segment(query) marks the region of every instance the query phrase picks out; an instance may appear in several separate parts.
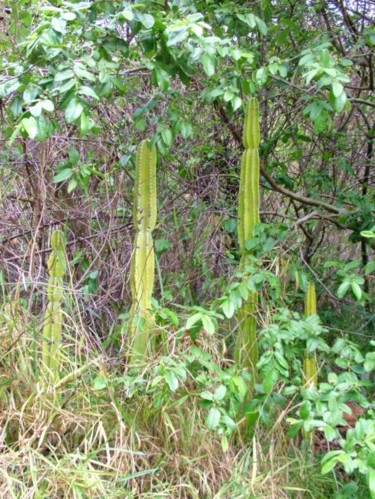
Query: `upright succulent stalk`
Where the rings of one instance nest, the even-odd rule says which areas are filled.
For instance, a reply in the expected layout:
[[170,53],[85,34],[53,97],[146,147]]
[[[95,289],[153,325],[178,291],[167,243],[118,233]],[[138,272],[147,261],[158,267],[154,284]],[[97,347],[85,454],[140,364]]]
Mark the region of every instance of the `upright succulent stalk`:
[[[305,352],[303,368],[303,374],[306,387],[311,388],[315,388],[317,385],[317,360],[315,354],[310,356]],[[316,296],[315,285],[312,283],[310,283],[307,291],[305,297],[305,316],[307,317],[313,315],[317,313]]]
[[143,360],[149,348],[150,335],[154,327],[153,319],[150,314],[151,304],[154,282],[154,268],[155,264],[152,232],[155,227],[157,214],[156,193],[156,151],[155,146],[150,146],[148,141],[144,140],[139,145],[136,156],[135,192],[134,199],[133,216],[134,226],[137,232],[135,238],[131,266],[131,285],[132,299],[130,333],[130,363],[135,363]]
[[[255,225],[260,222],[259,211],[259,147],[260,139],[258,102],[256,98],[250,98],[246,108],[243,132],[243,145],[245,149],[242,156],[238,208],[238,235],[241,254],[241,267],[246,264],[247,254],[245,246],[246,241],[252,238]],[[252,374],[255,381],[256,377],[256,365],[258,361],[258,350],[256,334],[256,320],[255,316],[258,300],[258,293],[250,292],[248,298],[243,304],[239,312],[238,317],[240,324],[235,349],[235,359],[241,366],[248,367]]]
[[48,265],[49,277],[47,289],[47,298],[48,302],[43,324],[42,353],[42,363],[47,372],[46,377],[51,384],[58,380],[59,374],[62,324],[62,311],[61,304],[63,296],[63,279],[66,269],[65,249],[66,241],[63,233],[59,231],[54,231],[51,236],[51,243],[52,251],[47,264]]

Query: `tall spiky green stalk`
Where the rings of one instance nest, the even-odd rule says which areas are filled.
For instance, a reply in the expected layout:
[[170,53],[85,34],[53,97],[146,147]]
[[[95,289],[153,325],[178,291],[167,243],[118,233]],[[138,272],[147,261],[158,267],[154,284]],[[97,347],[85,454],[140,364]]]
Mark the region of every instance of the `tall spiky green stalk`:
[[65,248],[66,242],[64,234],[60,231],[54,231],[51,236],[51,243],[52,251],[48,260],[48,264],[49,277],[47,289],[47,298],[48,302],[43,324],[42,351],[42,360],[43,366],[46,370],[46,377],[49,382],[53,383],[57,381],[59,377],[60,354],[61,344],[62,322],[62,311],[61,304],[63,296],[63,279],[66,269]]
[[[305,352],[303,368],[303,372],[305,384],[306,387],[312,388],[316,388],[317,384],[317,362],[316,355],[309,355]],[[305,297],[305,316],[307,317],[313,315],[317,313],[316,296],[315,285],[312,283],[310,283],[307,291]]]
[[[256,98],[250,98],[246,108],[243,132],[243,145],[245,149],[242,156],[238,208],[238,235],[241,254],[241,267],[245,266],[247,260],[246,241],[252,238],[255,225],[260,222],[259,211],[259,147],[260,139],[258,102]],[[240,323],[235,348],[235,359],[240,365],[248,368],[253,376],[254,381],[256,378],[256,365],[258,361],[258,350],[256,334],[256,320],[255,316],[257,308],[258,296],[256,292],[250,292],[248,298],[243,304],[239,312],[238,317]]]
[[130,363],[135,363],[143,360],[149,349],[150,335],[154,327],[153,320],[150,313],[154,281],[154,252],[152,232],[155,227],[157,214],[156,193],[156,150],[154,145],[150,146],[149,142],[145,140],[140,143],[137,151],[133,216],[134,226],[137,232],[135,238],[131,266],[131,285],[132,299],[130,333]]
[[[304,355],[303,370],[303,375],[305,387],[308,388],[313,389],[317,387],[318,377],[317,359],[315,354],[309,355],[306,350]],[[315,285],[312,283],[310,283],[307,291],[305,297],[305,316],[307,317],[313,315],[317,313],[316,296]],[[313,436],[313,431],[307,431],[303,429],[302,431],[302,435],[305,440],[309,440],[312,444]]]

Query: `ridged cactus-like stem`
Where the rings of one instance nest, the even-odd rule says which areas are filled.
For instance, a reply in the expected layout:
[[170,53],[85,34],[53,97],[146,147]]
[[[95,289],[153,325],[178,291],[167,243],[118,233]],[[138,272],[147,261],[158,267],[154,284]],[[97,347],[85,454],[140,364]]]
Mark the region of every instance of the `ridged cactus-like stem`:
[[63,279],[66,269],[65,248],[66,242],[64,234],[60,231],[54,231],[51,236],[51,243],[52,251],[48,260],[48,264],[49,277],[47,289],[47,299],[48,303],[44,318],[43,326],[42,349],[42,362],[47,373],[46,377],[49,382],[53,383],[57,381],[59,377],[60,354],[62,329],[62,311],[61,304],[63,296]]
[[[316,355],[309,355],[305,352],[303,368],[303,372],[305,384],[306,387],[313,388],[317,387],[317,362]],[[313,315],[317,313],[316,296],[315,285],[312,283],[310,283],[307,291],[305,297],[305,316],[307,317]]]
[[[313,389],[317,387],[318,377],[317,359],[315,354],[309,355],[305,350],[303,365],[303,373],[304,383],[306,388]],[[313,283],[309,283],[308,289],[305,296],[305,316],[307,317],[313,315],[317,313],[316,296],[315,286]],[[312,443],[313,436],[313,432],[307,431],[303,429],[302,431],[302,435],[305,440],[310,440]]]
[[153,320],[150,313],[154,281],[154,252],[152,232],[155,227],[157,214],[156,191],[156,150],[154,145],[150,146],[149,142],[145,140],[139,144],[136,156],[136,163],[135,186],[133,216],[134,226],[137,232],[135,238],[131,266],[131,285],[132,299],[130,333],[130,363],[136,363],[143,360],[149,349],[150,335],[154,327]]
[[[253,237],[254,226],[260,221],[259,212],[259,147],[260,139],[258,102],[256,98],[250,98],[246,108],[243,132],[243,141],[244,151],[242,155],[238,207],[238,236],[241,255],[241,267],[245,266],[247,257],[246,242]],[[258,299],[257,293],[250,292],[248,298],[243,304],[239,312],[238,317],[240,323],[235,348],[235,359],[240,365],[249,369],[255,382],[256,376],[256,365],[258,361],[258,350],[256,334],[256,314]]]

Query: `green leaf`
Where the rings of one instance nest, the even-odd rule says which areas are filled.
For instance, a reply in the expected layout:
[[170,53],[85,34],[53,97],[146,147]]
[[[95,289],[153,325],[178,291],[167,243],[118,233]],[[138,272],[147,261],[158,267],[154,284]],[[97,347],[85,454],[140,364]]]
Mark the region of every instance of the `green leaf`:
[[206,331],[209,335],[213,335],[215,332],[215,325],[211,317],[207,315],[202,315],[202,320],[203,326]]
[[172,145],[173,139],[172,133],[170,129],[168,128],[163,128],[163,129],[161,133],[163,141],[167,147],[170,147]]
[[40,101],[40,103],[43,109],[48,112],[53,112],[54,110],[54,105],[52,101],[48,99],[46,100]]
[[347,292],[350,286],[350,282],[346,281],[344,281],[339,287],[337,291],[337,295],[339,298],[343,298]]
[[178,389],[179,383],[177,376],[172,372],[167,372],[164,377],[166,382],[168,385],[171,391],[175,391]]
[[204,70],[206,74],[206,75],[210,77],[214,75],[215,71],[215,59],[210,54],[206,53],[205,53],[202,58],[202,62]]
[[323,430],[325,437],[328,441],[330,441],[334,440],[337,436],[337,430],[334,428],[328,425],[327,425],[325,426],[324,426]]
[[53,177],[52,182],[55,183],[61,182],[68,179],[69,178],[73,175],[73,170],[70,168],[66,168],[62,170],[57,174]]
[[213,407],[212,407],[209,412],[205,422],[206,426],[209,430],[213,430],[219,425],[221,417],[221,413],[220,412],[217,408]]
[[192,126],[190,123],[183,121],[181,123],[181,134],[184,139],[186,139],[191,135],[192,131]]
[[214,399],[214,395],[213,393],[206,390],[200,394],[200,397],[205,400],[213,401]]
[[299,411],[299,412],[301,419],[306,420],[308,420],[311,412],[311,405],[309,401],[307,400],[305,400],[301,405]]
[[90,126],[89,120],[85,112],[82,112],[80,120],[80,127],[81,135],[85,135],[89,129],[89,124]]
[[33,139],[35,138],[38,132],[38,128],[36,119],[32,116],[28,118],[24,118],[21,122],[22,125],[24,129],[27,133],[30,138]]
[[68,123],[72,123],[80,117],[84,109],[84,108],[81,102],[75,98],[73,98],[69,103],[65,111],[65,118]]
[[202,313],[199,312],[188,318],[186,322],[186,329],[191,329],[196,323],[202,319]]
[[229,444],[228,439],[224,434],[221,440],[221,446],[224,453],[228,450],[229,446]]
[[93,381],[93,389],[99,391],[105,389],[107,386],[107,379],[99,375],[95,377]]
[[339,97],[344,91],[344,88],[342,84],[336,80],[334,80],[332,84],[332,88],[333,94],[335,97]]
[[362,297],[362,290],[360,286],[356,283],[355,282],[351,284],[351,288],[354,295],[358,301],[360,301]]
[[146,29],[150,29],[154,26],[155,22],[154,17],[150,14],[137,13],[137,18]]
[[78,91],[79,94],[94,98],[96,100],[100,100],[98,95],[96,93],[91,87],[85,86],[81,86]]
[[69,182],[67,189],[67,192],[70,193],[77,187],[78,183],[76,179],[74,178],[72,178]]
[[322,460],[322,466],[321,470],[322,474],[326,474],[332,470],[334,468],[338,461],[338,456],[344,455],[344,451],[340,450],[336,450],[338,451],[332,451],[327,454]]
[[55,74],[54,81],[56,82],[60,82],[65,80],[74,78],[74,71],[73,73],[72,69],[67,69],[65,70],[64,70]]
[[257,17],[255,17],[255,21],[258,28],[261,34],[266,35],[267,35],[267,27],[264,21],[261,19]]
[[227,392],[227,388],[223,385],[221,385],[215,390],[214,394],[214,398],[217,402],[218,401],[222,400],[225,396]]
[[234,316],[235,310],[235,306],[232,301],[228,300],[225,300],[221,305],[221,309],[222,309],[225,316],[229,319]]
[[263,384],[264,390],[268,393],[270,393],[278,380],[279,375],[273,361],[271,361],[263,371]]

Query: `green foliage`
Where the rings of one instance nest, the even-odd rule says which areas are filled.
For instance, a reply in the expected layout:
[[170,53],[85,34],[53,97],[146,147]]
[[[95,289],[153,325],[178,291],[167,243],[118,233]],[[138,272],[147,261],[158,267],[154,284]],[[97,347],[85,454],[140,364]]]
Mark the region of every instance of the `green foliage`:
[[342,465],[346,473],[350,475],[357,470],[366,477],[371,498],[375,498],[375,423],[374,419],[365,419],[361,418],[357,420],[354,428],[348,430],[345,437],[339,439],[340,450],[334,450],[327,453],[322,460],[322,473],[325,474],[333,470],[335,466]]

